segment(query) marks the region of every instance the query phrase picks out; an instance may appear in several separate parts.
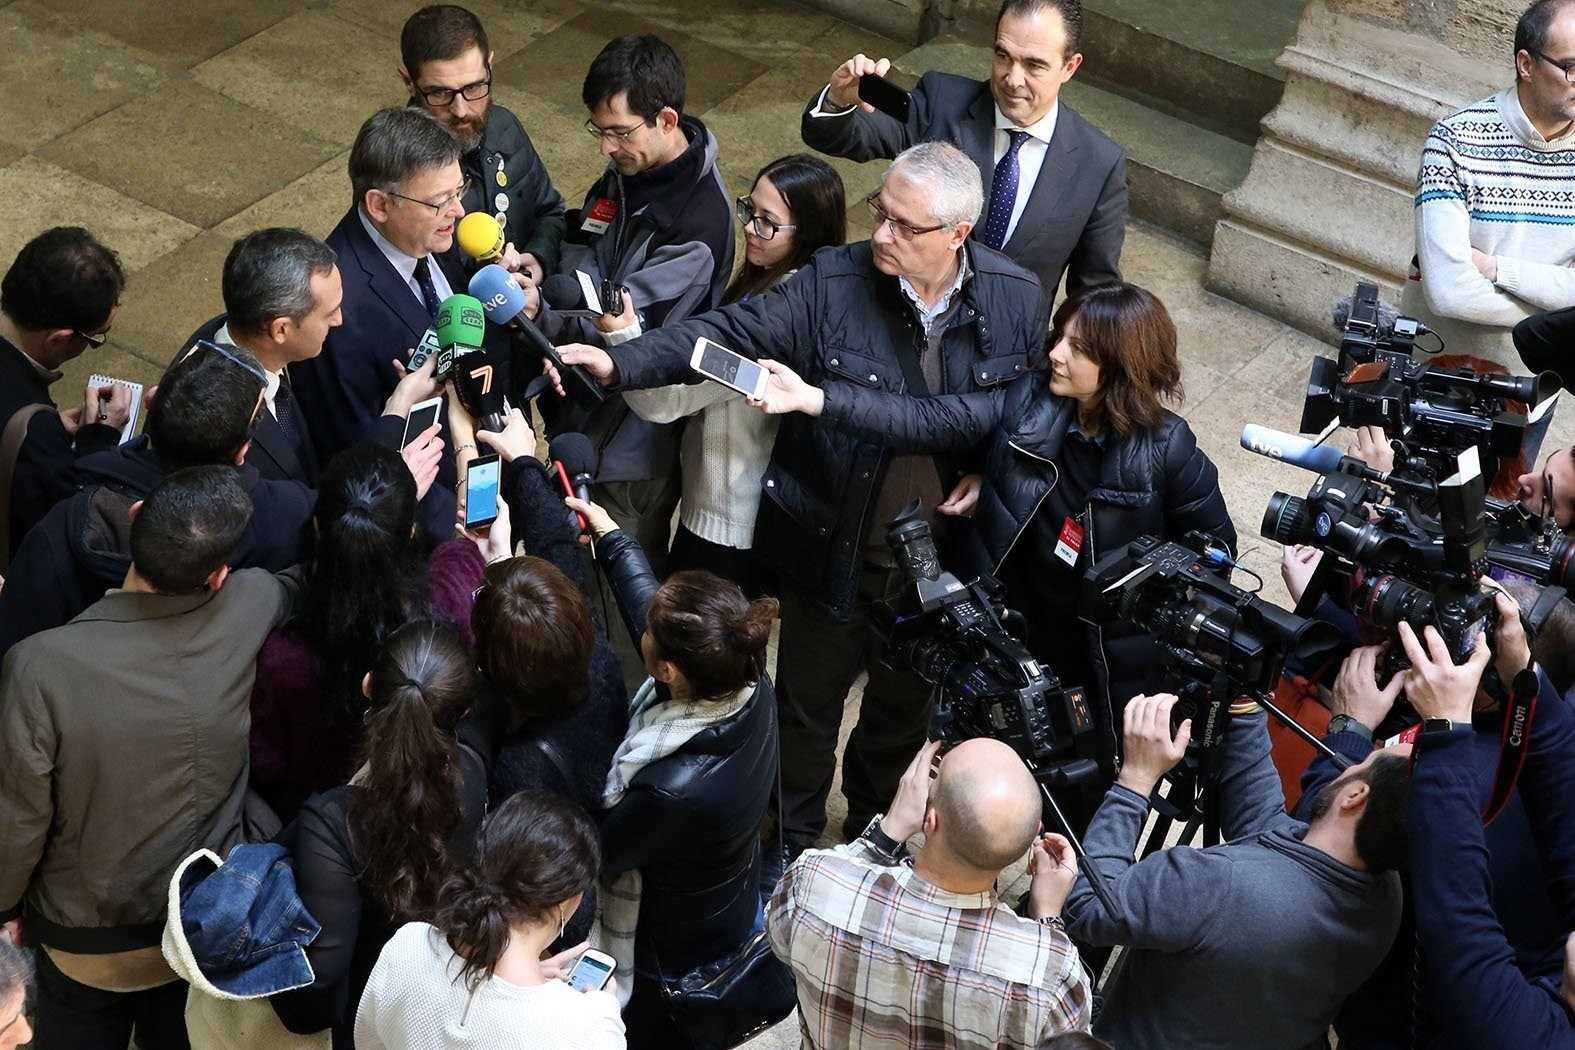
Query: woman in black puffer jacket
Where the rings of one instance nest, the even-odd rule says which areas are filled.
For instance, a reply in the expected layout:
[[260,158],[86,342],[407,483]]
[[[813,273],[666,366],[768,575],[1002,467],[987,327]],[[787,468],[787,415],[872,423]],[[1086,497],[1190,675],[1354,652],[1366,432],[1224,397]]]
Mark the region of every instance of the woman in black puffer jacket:
[[638,643],[650,676],[629,701],[629,727],[609,771],[599,822],[603,846],[600,911],[593,941],[619,960],[619,986],[632,992],[624,1012],[630,1048],[676,1048],[689,1042],[669,1015],[660,985],[735,952],[758,931],[762,916],[759,882],[762,859],[760,832],[776,776],[778,756],[776,701],[765,667],[766,645],[778,605],[772,597],[749,601],[736,584],[704,571],[681,571],[658,584],[637,541],[596,505],[567,500],[589,523],[598,557],[632,638]]
[[[1235,553],[1236,534],[1219,487],[1217,469],[1199,448],[1187,422],[1162,406],[1181,395],[1176,330],[1160,300],[1141,287],[1117,283],[1102,285],[1062,304],[1054,318],[1046,371],[1034,371],[1005,390],[922,398],[876,393],[843,383],[816,392],[786,370],[777,369],[766,410],[819,412],[825,422],[864,433],[887,434],[924,451],[963,453],[955,458],[973,470],[958,481],[941,512],[973,517],[972,527],[954,531],[951,568],[961,577],[988,572],[1006,583],[1008,602],[1027,618],[1029,649],[1067,684],[1086,686],[1103,739],[1087,741],[1086,754],[1099,759],[1110,779],[1123,707],[1132,696],[1158,686],[1151,637],[1128,624],[1094,628],[1078,620],[1076,604],[1081,576],[1093,562],[1145,534],[1176,540],[1194,529],[1210,534]],[[1095,804],[1106,783],[1094,789]]]

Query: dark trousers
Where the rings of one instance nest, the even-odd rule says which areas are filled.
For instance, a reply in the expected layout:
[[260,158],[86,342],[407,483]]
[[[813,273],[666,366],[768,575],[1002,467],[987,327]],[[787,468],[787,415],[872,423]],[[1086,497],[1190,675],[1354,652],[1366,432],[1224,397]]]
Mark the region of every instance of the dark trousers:
[[880,660],[884,647],[870,620],[870,604],[884,595],[889,572],[870,570],[860,576],[860,595],[852,621],[834,624],[808,594],[785,582],[781,588],[782,618],[776,681],[780,726],[784,835],[796,846],[812,844],[826,826],[825,806],[835,772],[835,755],[847,693],[861,671],[869,672],[858,720],[844,754],[842,790],[849,804],[844,830],[850,837],[858,834],[869,819],[889,806],[901,775],[926,738],[932,689],[909,671],[887,669]]
[[760,565],[752,550],[732,547],[707,540],[690,531],[681,524],[676,529],[668,556],[667,566],[669,573],[687,570],[704,570],[737,584],[751,600],[766,594],[776,594],[777,590],[769,581],[771,574]]
[[1575,307],[1539,313],[1520,322],[1513,329],[1513,341],[1526,368],[1531,372],[1552,371],[1558,374],[1565,388],[1569,389],[1575,378]]
[[36,1050],[126,1050],[134,1032],[139,1050],[189,1050],[184,1014],[189,985],[180,980],[146,991],[118,993],[88,987],[70,979],[56,968],[42,948],[37,953],[36,1035],[31,1046]]

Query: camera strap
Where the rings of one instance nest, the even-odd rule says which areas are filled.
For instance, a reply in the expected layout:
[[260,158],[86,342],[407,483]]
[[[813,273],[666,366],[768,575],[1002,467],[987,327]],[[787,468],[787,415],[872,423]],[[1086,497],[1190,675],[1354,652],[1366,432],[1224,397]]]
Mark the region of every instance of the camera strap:
[[1530,666],[1515,676],[1505,708],[1498,760],[1495,770],[1491,794],[1483,813],[1484,826],[1492,823],[1501,813],[1515,789],[1529,750],[1529,737],[1540,690],[1538,675]]

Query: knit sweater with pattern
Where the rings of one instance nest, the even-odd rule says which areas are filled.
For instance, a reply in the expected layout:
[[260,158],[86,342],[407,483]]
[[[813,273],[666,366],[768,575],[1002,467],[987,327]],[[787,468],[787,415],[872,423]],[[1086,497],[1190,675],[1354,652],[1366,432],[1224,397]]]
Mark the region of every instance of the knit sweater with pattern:
[[[1516,365],[1509,332],[1513,325],[1534,313],[1575,304],[1575,130],[1549,142],[1535,129],[1522,108],[1514,86],[1438,121],[1423,147],[1415,200],[1416,245],[1421,279],[1408,282],[1401,308],[1440,332],[1451,352],[1478,353]],[[1472,261],[1473,248],[1497,259],[1497,279],[1489,281]]]

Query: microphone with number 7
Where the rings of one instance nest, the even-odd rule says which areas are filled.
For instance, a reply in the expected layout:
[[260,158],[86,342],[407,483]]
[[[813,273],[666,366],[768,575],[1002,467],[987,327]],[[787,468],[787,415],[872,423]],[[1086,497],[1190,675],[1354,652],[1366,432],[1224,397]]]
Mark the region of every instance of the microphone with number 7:
[[[566,496],[574,496],[585,502],[590,502],[589,486],[593,479],[596,468],[597,456],[594,445],[585,434],[574,432],[563,432],[549,443],[549,458]],[[576,513],[581,529],[586,530],[589,526],[583,515]]]
[[470,293],[481,303],[487,319],[514,332],[557,369],[565,390],[572,399],[584,407],[593,408],[605,401],[605,394],[598,383],[580,368],[564,363],[557,350],[528,317],[521,316],[526,306],[526,298],[523,290],[503,267],[493,264],[479,269],[469,282]]
[[481,302],[473,296],[459,293],[446,298],[439,308],[436,327],[437,339],[441,352],[452,355],[456,390],[464,406],[476,420],[481,429],[497,432],[505,427],[504,398],[509,378],[508,363],[482,351],[485,332],[485,314]]

